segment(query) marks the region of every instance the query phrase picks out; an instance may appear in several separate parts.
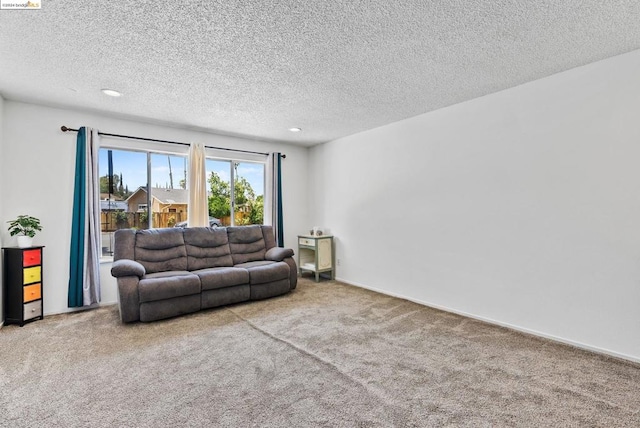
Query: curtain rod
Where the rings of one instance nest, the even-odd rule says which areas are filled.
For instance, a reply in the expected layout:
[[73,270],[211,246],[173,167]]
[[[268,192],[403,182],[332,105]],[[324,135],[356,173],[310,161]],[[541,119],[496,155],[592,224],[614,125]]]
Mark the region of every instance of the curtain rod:
[[[166,140],[162,140],[150,138],[139,137],[116,134],[102,132],[98,132],[99,135],[121,138],[129,139],[133,139],[143,141],[157,142],[164,143],[182,145],[189,146],[189,143]],[[204,147],[220,150],[243,153],[255,154],[264,155],[268,155],[268,153],[236,149],[232,149],[219,147],[209,146]],[[74,132],[78,132],[78,129],[69,128],[63,125],[60,129],[64,132],[72,131]],[[281,157],[286,158],[286,154],[282,154]]]

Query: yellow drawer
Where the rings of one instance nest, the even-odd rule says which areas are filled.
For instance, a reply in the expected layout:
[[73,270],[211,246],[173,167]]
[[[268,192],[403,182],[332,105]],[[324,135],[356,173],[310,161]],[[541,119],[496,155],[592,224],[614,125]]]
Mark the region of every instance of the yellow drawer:
[[38,300],[33,302],[24,304],[24,320],[26,320],[42,316],[42,301]]
[[23,287],[23,302],[28,302],[42,298],[41,297],[41,285],[42,284],[39,283],[35,284]]
[[28,284],[38,282],[42,281],[41,280],[41,266],[36,266],[34,267],[24,268],[23,273],[23,284]]

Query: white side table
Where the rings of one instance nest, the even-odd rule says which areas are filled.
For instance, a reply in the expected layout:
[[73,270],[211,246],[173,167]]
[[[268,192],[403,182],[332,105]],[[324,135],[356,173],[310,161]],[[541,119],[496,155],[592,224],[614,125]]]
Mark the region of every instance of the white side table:
[[335,269],[333,245],[333,235],[320,236],[298,235],[298,263],[300,275],[305,271],[314,273],[316,282],[319,282],[320,273],[330,272],[330,278],[335,280]]

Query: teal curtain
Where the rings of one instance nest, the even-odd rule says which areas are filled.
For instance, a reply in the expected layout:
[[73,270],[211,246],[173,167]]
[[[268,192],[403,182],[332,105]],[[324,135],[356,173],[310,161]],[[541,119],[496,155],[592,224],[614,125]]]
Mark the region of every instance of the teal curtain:
[[276,244],[280,247],[284,247],[284,232],[283,219],[282,196],[282,189],[281,166],[281,160],[282,158],[281,153],[277,153],[277,162],[276,185],[276,213],[277,211],[276,223],[277,225],[275,230],[276,236]]
[[99,265],[100,214],[99,209],[99,194],[97,164],[99,145],[98,131],[83,127],[78,130],[76,146],[75,177],[71,234],[68,299],[68,307],[78,307],[89,306],[99,302],[100,298]]
[[75,174],[72,224],[70,258],[70,271],[68,299],[68,307],[81,307],[83,299],[82,295],[84,248],[85,211],[86,201],[84,197],[86,190],[86,183],[85,179],[86,171],[85,167],[86,147],[86,131],[84,127],[80,127],[77,134],[76,151]]
[[277,246],[284,247],[284,234],[283,217],[282,192],[281,161],[282,157],[281,153],[270,153],[267,158],[267,180],[264,211],[264,223],[273,226]]

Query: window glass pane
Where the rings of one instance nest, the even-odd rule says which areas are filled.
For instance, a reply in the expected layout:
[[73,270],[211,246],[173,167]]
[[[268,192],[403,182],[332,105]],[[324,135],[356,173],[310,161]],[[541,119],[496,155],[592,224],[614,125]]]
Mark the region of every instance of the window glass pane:
[[152,223],[153,228],[180,227],[185,227],[188,215],[187,165],[187,157],[172,155],[151,153],[151,180],[152,186],[151,191],[152,199],[151,203]]
[[234,174],[235,184],[234,188],[235,206],[235,225],[263,224],[264,188],[264,164],[245,162],[234,162]]
[[147,153],[101,148],[99,152],[99,166],[101,225],[101,247],[103,256],[111,256],[113,252],[113,235],[115,230],[134,227],[147,229],[148,225],[146,207]]
[[231,162],[225,161],[206,159],[206,165],[208,200],[210,222],[216,222],[222,226],[232,226],[230,212],[230,180]]

